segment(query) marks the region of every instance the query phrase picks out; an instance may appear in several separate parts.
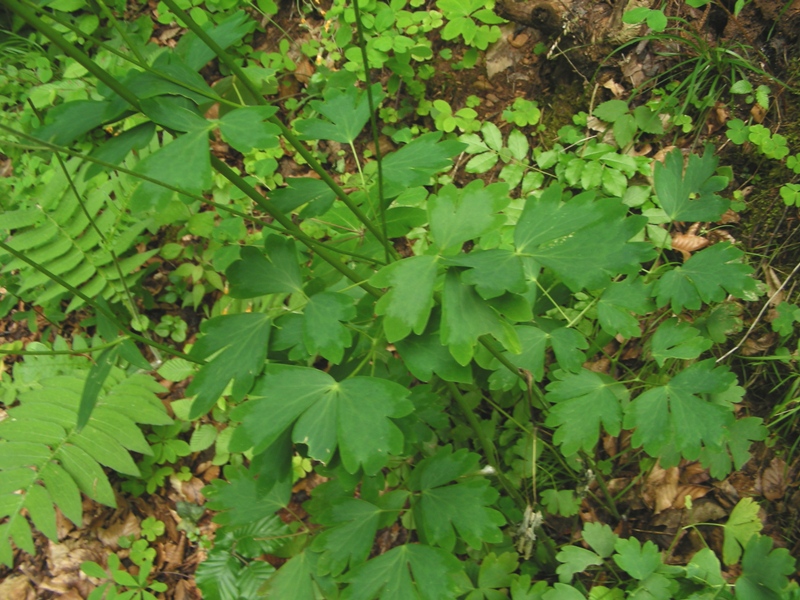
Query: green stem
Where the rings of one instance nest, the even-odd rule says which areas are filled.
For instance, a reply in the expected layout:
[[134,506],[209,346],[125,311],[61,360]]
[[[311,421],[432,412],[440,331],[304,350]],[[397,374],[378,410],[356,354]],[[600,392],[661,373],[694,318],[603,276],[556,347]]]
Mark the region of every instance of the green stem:
[[607,507],[617,521],[621,521],[623,519],[617,509],[614,499],[609,490],[602,474],[598,469],[594,460],[585,452],[581,450],[580,454],[583,459],[591,466],[596,480],[607,502]]
[[[298,233],[302,234],[302,230],[285,215],[273,207],[250,185],[219,159],[212,155],[211,160],[215,168],[235,186],[247,195],[263,210],[269,214],[285,228],[288,233],[296,237]],[[321,246],[315,248],[315,252],[325,261],[347,278],[355,283],[371,295],[378,298],[384,295],[381,291],[365,282],[355,273],[329,254],[327,248]]]
[[546,410],[550,407],[546,399],[540,388],[527,378],[521,369],[516,366],[495,347],[494,343],[494,339],[487,335],[483,335],[477,339],[490,353],[496,359],[512,373],[521,379],[536,397],[540,404],[539,408]]
[[514,500],[520,508],[524,508],[527,503],[519,491],[514,488],[502,472],[496,453],[496,450],[492,441],[484,432],[479,421],[456,385],[452,382],[444,381],[444,383],[451,395],[459,406],[467,421],[477,438],[488,463],[493,469],[496,476],[505,489]]
[[[364,66],[367,99],[370,113],[370,121],[377,164],[378,194],[378,211],[381,220],[383,238],[388,239],[385,209],[382,158],[379,142],[379,136],[376,115],[376,108],[369,75],[370,70],[360,10],[359,0],[353,0],[354,13],[357,27],[358,43],[361,53]],[[386,251],[386,261],[390,262],[390,258],[387,246]]]
[[133,332],[128,328],[110,311],[54,273],[29,258],[4,242],[0,240],[0,248],[9,254],[24,262],[63,287],[68,291],[105,316],[129,337],[146,345],[163,351],[169,354],[197,364],[205,364],[205,361],[197,359],[163,344],[153,341]]
[[141,108],[138,98],[129,90],[96,63],[75,45],[70,43],[53,28],[37,17],[33,11],[16,0],[4,0],[7,6],[35,29],[40,32],[67,55],[75,60],[85,68],[100,81],[106,85],[130,104],[137,110],[141,112]]
[[[27,149],[45,149],[55,153],[61,153],[76,157],[125,174],[160,186],[211,206],[278,232],[288,233],[284,228],[265,221],[231,207],[215,202],[204,197],[134,171],[61,146],[46,142],[28,134],[0,124],[0,130],[36,143],[37,148],[12,142],[3,141],[2,145]],[[299,240],[311,248],[322,247],[331,251],[371,263],[384,265],[382,260],[323,244],[307,235],[299,229],[291,234],[296,235]]]
[[[142,69],[166,80],[207,98],[211,101],[226,105],[232,108],[241,108],[243,105],[218,96],[213,91],[196,87],[186,82],[176,78],[147,64],[144,58],[134,60],[131,56],[93,36],[82,31],[79,27],[55,13],[47,12],[44,7],[35,6],[26,1],[26,5],[73,32],[91,42],[97,46]],[[141,55],[134,50],[137,56]]]
[[60,355],[85,356],[98,351],[113,347],[123,342],[126,338],[120,337],[114,341],[89,348],[83,351],[69,350],[56,351],[58,350],[39,351],[17,350],[19,351],[8,350],[0,348],[0,355],[26,356],[55,356]]
[[[396,253],[389,242],[340,186],[333,179],[317,160],[293,134],[289,128],[274,115],[269,121],[278,126],[284,137],[365,227],[386,249],[387,253],[396,257]],[[229,56],[225,50],[220,46],[184,11],[172,0],[163,0],[173,13],[186,23],[187,27],[215,52],[220,61],[230,69],[257,100],[260,104],[265,105],[269,104],[264,98],[261,92],[250,79],[239,64]]]

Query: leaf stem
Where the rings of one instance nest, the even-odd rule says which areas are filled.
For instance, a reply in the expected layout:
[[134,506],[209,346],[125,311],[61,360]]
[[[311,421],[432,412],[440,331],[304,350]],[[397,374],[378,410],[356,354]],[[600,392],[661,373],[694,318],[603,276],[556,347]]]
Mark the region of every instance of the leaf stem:
[[466,419],[477,438],[487,461],[494,471],[494,473],[502,485],[520,508],[524,508],[528,504],[518,490],[514,488],[509,480],[503,474],[496,453],[495,447],[491,439],[486,435],[481,426],[479,421],[456,385],[453,382],[443,381],[451,395],[459,406]]
[[[212,155],[211,160],[215,168],[235,186],[247,195],[263,210],[269,214],[284,227],[287,232],[294,236],[298,233],[305,237],[301,230],[285,215],[267,203],[261,195],[241,177],[217,157]],[[358,285],[368,293],[377,298],[383,295],[381,291],[365,282],[355,273],[330,254],[324,246],[315,247],[315,253],[346,277]]]
[[[376,115],[376,109],[369,75],[370,69],[360,10],[359,0],[353,0],[353,5],[359,46],[364,66],[367,99],[370,113],[370,121],[377,164],[378,194],[378,210],[381,220],[383,238],[388,239],[385,209],[382,158],[379,142],[379,136]],[[390,261],[388,247],[386,247],[386,262]]]
[[[274,116],[268,120],[279,128],[283,136],[294,148],[320,177],[366,228],[386,249],[388,255],[398,257],[393,247],[372,222],[335,181],[302,143],[281,120]],[[220,46],[184,11],[172,0],[163,0],[174,14],[184,21],[189,29],[198,36],[239,79],[261,105],[269,104],[264,98],[261,92],[250,79],[239,64],[229,56],[225,50]]]

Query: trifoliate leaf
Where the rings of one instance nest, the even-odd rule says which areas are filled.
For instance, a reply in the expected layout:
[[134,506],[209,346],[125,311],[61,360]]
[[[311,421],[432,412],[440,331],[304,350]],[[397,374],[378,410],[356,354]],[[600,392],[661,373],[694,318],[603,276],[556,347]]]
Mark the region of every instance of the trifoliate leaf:
[[598,315],[598,320],[603,330],[610,335],[621,335],[626,338],[634,338],[642,336],[638,319],[631,314],[644,315],[655,309],[654,304],[650,298],[652,284],[646,284],[640,279],[629,277],[623,281],[611,283],[604,291],[597,305]]
[[256,376],[261,372],[265,362],[270,332],[272,326],[271,321],[266,315],[257,313],[215,316],[202,324],[201,331],[205,334],[193,345],[190,355],[201,360],[216,355],[210,361],[202,366],[185,392],[188,397],[196,394],[190,413],[190,418],[194,419],[210,410],[220,397],[230,381],[234,380],[231,395],[239,402],[250,389]]
[[345,348],[350,346],[352,340],[350,330],[340,324],[356,317],[356,311],[352,298],[344,294],[329,292],[322,292],[311,297],[304,310],[304,320],[303,331],[305,346],[310,354],[318,353],[333,364],[338,364],[342,361]]
[[556,555],[556,559],[561,563],[555,571],[559,576],[559,581],[563,583],[570,583],[574,574],[583,572],[590,566],[598,566],[603,564],[602,558],[592,551],[576,546],[566,546]]
[[265,240],[265,248],[263,252],[252,246],[244,246],[241,251],[241,258],[230,265],[226,272],[230,287],[230,297],[244,299],[275,293],[294,293],[302,290],[302,279],[294,241],[278,235],[269,235]]
[[[342,600],[450,600],[455,597],[455,585],[450,575],[462,569],[461,563],[453,556],[440,550],[419,544],[406,544],[395,548],[351,570],[343,577],[344,581],[350,584],[342,596]],[[285,597],[296,597],[291,595]]]
[[597,522],[587,522],[584,526],[582,534],[583,538],[599,556],[606,558],[612,555],[616,542],[619,538],[608,525]]
[[657,297],[658,307],[671,303],[672,311],[679,314],[684,307],[694,310],[701,308],[702,303],[722,302],[728,294],[738,298],[743,298],[756,292],[756,282],[749,276],[753,271],[751,267],[740,262],[744,252],[724,242],[709,247],[696,253],[683,265],[665,273],[655,284],[654,292]]
[[643,446],[646,452],[652,456],[659,456],[662,450],[673,444],[685,458],[692,460],[697,459],[703,446],[720,446],[725,430],[733,421],[733,415],[730,407],[710,402],[702,398],[700,394],[720,393],[730,388],[735,383],[735,375],[726,367],[716,367],[713,358],[692,365],[678,374],[665,385],[651,388],[636,398],[625,409],[624,428],[635,430],[632,439],[633,446]]
[[391,289],[377,302],[375,310],[377,315],[384,315],[384,330],[390,343],[403,339],[411,333],[422,334],[426,327],[431,310],[434,305],[433,291],[438,271],[438,257],[428,255],[407,258],[390,264],[383,268],[370,279],[370,284],[379,287],[390,287]]
[[681,149],[677,148],[666,155],[664,164],[655,161],[654,174],[654,185],[657,201],[672,221],[717,221],[729,206],[730,202],[714,193],[727,187],[728,181],[726,177],[715,175],[718,160],[714,155],[711,146],[707,146],[703,156],[691,155],[684,174],[684,161]]
[[627,217],[628,209],[621,201],[609,198],[597,199],[594,192],[583,193],[565,202],[561,201],[564,188],[554,183],[538,198],[529,198],[515,230],[515,243],[518,254],[529,256],[541,264],[553,270],[571,290],[605,287],[613,275],[637,272],[640,264],[654,255],[648,244],[628,241],[645,227],[646,217]]
[[464,242],[475,239],[487,232],[497,228],[505,221],[506,217],[497,213],[509,204],[508,186],[500,182],[484,187],[483,181],[478,179],[471,182],[461,189],[451,184],[443,187],[438,194],[429,198],[428,205],[431,233],[440,252],[446,254],[455,254],[461,251]]
[[713,343],[710,339],[705,338],[700,335],[700,331],[685,322],[681,322],[674,318],[661,323],[651,339],[651,354],[661,368],[668,358],[677,358],[686,360],[696,358],[711,347]]
[[767,536],[752,536],[745,548],[742,564],[742,574],[737,580],[735,586],[737,598],[752,600],[781,600],[787,596],[783,593],[789,584],[787,576],[793,574],[797,563],[786,548],[773,549],[773,540]]
[[486,334],[490,334],[500,341],[505,347],[515,353],[522,351],[515,330],[501,317],[499,313],[482,299],[473,288],[462,283],[457,269],[449,269],[446,275],[442,301],[441,341],[448,346],[452,355],[459,364],[466,365],[472,360],[475,346],[479,337]]
[[382,509],[365,500],[350,498],[332,507],[326,523],[333,526],[326,529],[314,539],[311,549],[323,553],[320,559],[320,566],[324,566],[335,577],[341,574],[348,565],[354,567],[365,561],[368,557],[377,531]]
[[391,198],[396,197],[406,190],[414,187],[428,185],[433,175],[451,167],[452,163],[451,158],[466,149],[466,144],[453,140],[440,141],[442,132],[431,132],[420,136],[398,150],[385,156],[383,160],[384,184],[384,198]]
[[750,497],[742,499],[736,504],[724,526],[723,560],[726,565],[732,565],[738,563],[741,557],[743,548],[746,547],[751,537],[755,536],[761,532],[763,526],[758,515],[760,506]]
[[609,376],[583,369],[577,375],[570,374],[562,381],[556,381],[548,385],[547,400],[553,404],[547,416],[546,425],[556,429],[552,442],[561,445],[563,455],[572,455],[582,449],[588,452],[592,452],[599,439],[601,427],[612,436],[619,435],[622,419],[622,404],[627,401],[627,389]]
[[647,578],[662,566],[661,556],[657,546],[652,541],[646,541],[643,546],[636,538],[619,538],[615,544],[616,554],[612,557],[615,563],[633,578],[641,581]]
[[462,273],[461,278],[466,285],[473,285],[480,296],[485,299],[491,299],[502,295],[507,291],[519,294],[526,292],[527,288],[521,258],[510,250],[493,249],[482,251],[475,250],[467,254],[458,255],[445,260],[444,264],[448,266],[452,265],[470,268]]
[[275,147],[279,144],[280,129],[275,125],[266,121],[276,113],[277,108],[273,106],[250,106],[237,109],[227,113],[220,119],[220,130],[223,140],[240,152],[245,153],[254,149],[263,150]]
[[451,552],[456,543],[456,533],[473,548],[480,548],[483,542],[497,543],[503,538],[499,527],[505,523],[503,516],[489,506],[496,501],[498,494],[484,477],[473,476],[461,481],[462,476],[477,472],[479,456],[464,449],[453,452],[451,446],[444,446],[434,455],[421,461],[414,470],[409,481],[410,490],[420,492],[413,503],[415,518],[421,535],[427,543],[439,546]]
[[283,367],[267,373],[256,385],[250,396],[250,400],[235,409],[231,415],[242,422],[234,434],[231,444],[231,451],[241,451],[255,446],[256,454],[268,446],[284,431],[291,428],[293,442],[307,444],[309,456],[324,463],[329,462],[337,448],[345,469],[353,474],[361,467],[370,475],[386,465],[390,454],[399,454],[403,447],[403,435],[390,419],[404,416],[413,410],[413,405],[407,400],[408,392],[403,386],[388,380],[369,377],[354,377],[338,382],[326,373],[315,369],[302,367]]
[[[367,93],[352,85],[344,90],[334,88],[327,92],[323,101],[311,101],[310,106],[328,120],[315,118],[298,121],[295,126],[300,135],[300,139],[307,140],[325,139],[347,144],[354,142],[369,119],[369,105]],[[373,93],[376,108],[383,98],[384,94],[379,84],[374,84]]]

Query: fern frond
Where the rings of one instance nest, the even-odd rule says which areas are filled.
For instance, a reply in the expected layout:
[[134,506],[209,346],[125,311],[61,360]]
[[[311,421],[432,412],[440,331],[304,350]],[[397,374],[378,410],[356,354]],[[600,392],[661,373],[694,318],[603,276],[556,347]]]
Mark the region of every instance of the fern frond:
[[0,562],[10,566],[14,560],[10,540],[27,552],[34,552],[31,526],[22,511],[26,511],[34,526],[50,539],[57,540],[55,506],[78,527],[82,523],[81,492],[99,503],[115,507],[115,496],[103,467],[107,467],[126,475],[139,476],[139,471],[129,452],[153,454],[138,424],[164,425],[172,422],[156,394],[165,390],[149,376],[140,374],[130,376],[114,366],[104,386],[88,424],[79,433],[75,431],[79,406],[88,371],[78,364],[66,373],[48,377],[16,394],[18,403],[7,411],[8,415],[0,424],[0,517],[7,520],[0,525]]
[[[96,177],[87,182],[77,173],[80,160],[74,159],[67,162],[67,168],[77,189],[84,199],[86,213],[70,188],[68,179],[61,169],[55,169],[51,178],[30,192],[35,205],[0,214],[0,235],[4,232],[10,234],[8,244],[51,272],[61,277],[89,297],[101,297],[112,302],[120,299],[125,290],[113,261],[112,250],[120,257],[130,252],[137,237],[146,227],[146,221],[130,219],[114,206],[110,199],[127,195],[120,192],[120,181],[115,177]],[[25,298],[34,298],[38,305],[43,306],[61,296],[66,290],[26,263],[0,254],[4,273],[17,272],[18,293]],[[137,270],[158,250],[152,250],[123,257],[119,262],[128,287],[134,285],[138,277]],[[89,216],[108,239],[108,248],[92,225]],[[75,296],[66,310],[74,310],[84,302]]]

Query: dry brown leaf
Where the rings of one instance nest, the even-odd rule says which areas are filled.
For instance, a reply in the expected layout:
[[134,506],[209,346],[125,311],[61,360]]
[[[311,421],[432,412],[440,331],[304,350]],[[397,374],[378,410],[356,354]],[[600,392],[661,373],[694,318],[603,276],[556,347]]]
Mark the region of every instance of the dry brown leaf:
[[752,356],[761,354],[767,351],[776,343],[778,336],[775,332],[770,332],[756,339],[748,338],[743,345],[740,351],[743,356]]
[[722,224],[730,224],[739,223],[741,220],[741,215],[729,208],[721,217],[718,221]]
[[694,223],[686,233],[677,233],[672,235],[672,245],[673,249],[681,252],[685,263],[692,255],[692,253],[709,245],[709,239],[696,235],[700,227],[700,223]]
[[618,99],[625,95],[626,91],[624,87],[612,79],[609,79],[601,86],[607,89]]
[[710,490],[709,487],[691,484],[679,486],[672,504],[673,507],[680,509],[686,508],[686,498],[690,497],[692,501],[699,499],[707,495]]
[[786,462],[781,459],[776,457],[771,460],[769,467],[763,470],[756,482],[756,490],[761,493],[764,497],[771,501],[775,501],[783,498],[786,492],[786,481],[785,477],[787,472]]
[[757,103],[752,106],[750,111],[751,115],[756,123],[762,124],[765,118],[767,111]]
[[653,468],[647,478],[642,494],[642,498],[647,506],[651,508],[656,515],[667,509],[672,508],[678,489],[679,472],[677,467],[672,467],[668,469],[664,469],[657,463]]
[[138,536],[141,531],[139,520],[132,512],[128,511],[124,519],[119,519],[112,523],[107,527],[97,527],[95,533],[98,539],[105,545],[112,549],[118,549],[118,539],[123,536]]
[[776,307],[784,301],[786,296],[784,291],[778,292],[779,289],[781,289],[782,283],[780,279],[773,269],[769,265],[764,270],[770,304],[774,307]]
[[13,575],[8,577],[0,583],[0,598],[7,600],[35,600],[36,596],[35,592],[26,576],[20,575]]

